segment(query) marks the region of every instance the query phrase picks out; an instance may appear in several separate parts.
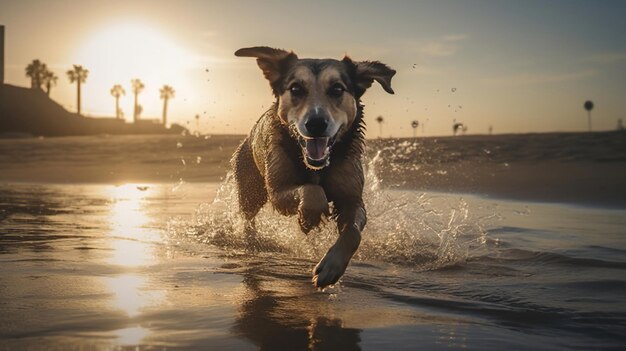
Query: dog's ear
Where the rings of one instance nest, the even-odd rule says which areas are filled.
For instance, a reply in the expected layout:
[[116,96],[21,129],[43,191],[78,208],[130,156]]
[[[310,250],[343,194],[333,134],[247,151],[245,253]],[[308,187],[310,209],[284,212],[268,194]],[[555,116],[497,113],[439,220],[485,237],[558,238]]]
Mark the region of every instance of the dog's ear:
[[377,81],[388,94],[395,94],[391,86],[391,79],[397,72],[379,61],[352,61],[347,55],[343,60],[344,64],[348,65],[351,69],[354,75],[354,83],[357,90],[356,92],[360,97],[373,83],[373,81]]
[[298,58],[296,54],[292,52],[288,52],[284,50],[262,46],[258,47],[243,48],[236,51],[235,55],[239,57],[253,57],[257,58],[257,64],[262,71],[265,77],[270,83],[275,92],[278,84],[281,78],[289,68]]

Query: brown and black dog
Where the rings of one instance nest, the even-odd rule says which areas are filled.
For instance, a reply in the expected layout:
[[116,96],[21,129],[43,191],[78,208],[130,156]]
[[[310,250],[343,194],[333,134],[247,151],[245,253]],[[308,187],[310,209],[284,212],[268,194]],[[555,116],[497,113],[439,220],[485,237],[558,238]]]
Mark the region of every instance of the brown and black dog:
[[[342,61],[331,59],[299,59],[295,53],[267,47],[253,47],[237,50],[234,55],[242,57],[255,57],[276,98],[272,107],[262,115],[235,153],[231,160],[238,189],[239,206],[250,226],[261,207],[269,200],[275,210],[284,215],[297,215],[300,226],[304,234],[319,225],[323,217],[330,216],[337,220],[339,238],[313,270],[313,283],[320,288],[336,283],[343,274],[350,260],[360,244],[361,233],[366,223],[366,214],[362,198],[364,179],[362,159],[364,148],[362,95],[376,80],[387,93],[394,94],[390,82],[396,71],[379,62],[356,62],[345,56]],[[328,206],[332,202],[332,212]]]

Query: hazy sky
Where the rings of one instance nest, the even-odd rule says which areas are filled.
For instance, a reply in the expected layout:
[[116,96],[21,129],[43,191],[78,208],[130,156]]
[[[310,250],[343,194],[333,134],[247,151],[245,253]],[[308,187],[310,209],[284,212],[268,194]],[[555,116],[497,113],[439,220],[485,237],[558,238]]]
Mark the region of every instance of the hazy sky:
[[30,85],[23,68],[34,59],[42,59],[61,78],[51,97],[71,110],[75,110],[75,87],[69,84],[65,72],[74,64],[82,64],[91,71],[83,89],[83,111],[90,115],[109,116],[114,115],[114,100],[109,93],[111,86],[120,82],[128,92],[121,102],[127,119],[132,119],[132,97],[129,80],[136,77],[144,81],[146,88],[139,98],[146,118],[160,118],[162,106],[157,89],[164,84],[171,84],[177,92],[170,104],[170,120],[195,128],[194,115],[199,113],[201,131],[212,133],[245,133],[273,100],[269,87],[253,59],[235,58],[232,52],[241,47],[263,45],[292,49],[301,57],[325,57],[340,58],[347,52],[355,60],[380,60],[399,71],[393,81],[394,95],[387,95],[376,83],[364,96],[370,137],[379,134],[373,118],[384,115],[384,135],[407,136],[412,134],[410,123],[414,118],[425,123],[425,135],[450,135],[453,119],[467,124],[471,133],[486,133],[490,124],[496,132],[580,131],[586,129],[586,114],[582,106],[586,99],[592,99],[596,105],[593,115],[594,129],[614,129],[618,118],[626,118],[626,1],[469,1],[286,1],[282,2],[256,1],[52,1],[0,0],[0,24],[6,25],[6,83],[24,86]]

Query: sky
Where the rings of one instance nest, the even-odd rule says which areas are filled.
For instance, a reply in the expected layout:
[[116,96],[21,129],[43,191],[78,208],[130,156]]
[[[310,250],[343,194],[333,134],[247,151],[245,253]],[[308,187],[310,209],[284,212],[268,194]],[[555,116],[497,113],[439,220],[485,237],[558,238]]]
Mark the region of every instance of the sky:
[[[69,82],[65,73],[74,64],[81,64],[91,72],[83,88],[83,114],[113,117],[115,106],[109,91],[114,84],[121,84],[126,90],[121,106],[128,121],[132,120],[131,78],[140,78],[147,87],[138,97],[144,109],[143,118],[160,118],[163,106],[158,89],[165,84],[173,86],[177,93],[168,106],[168,120],[205,133],[245,134],[274,100],[269,87],[253,59],[234,57],[233,52],[242,47],[264,45],[292,50],[300,57],[341,59],[346,52],[355,60],[380,60],[398,71],[392,82],[395,95],[388,95],[375,83],[363,97],[369,138],[378,136],[377,116],[383,116],[382,136],[412,136],[411,120],[419,120],[418,136],[451,135],[453,121],[465,123],[469,134],[485,134],[492,127],[494,133],[514,133],[587,130],[587,114],[582,104],[589,99],[596,103],[592,115],[594,130],[615,130],[618,118],[626,118],[626,1],[532,1],[479,0],[465,1],[169,1],[95,0],[67,1],[0,0],[0,24],[6,26],[5,83],[29,87],[24,68],[34,59],[42,59],[60,78],[53,90],[50,97],[73,112],[76,108],[76,87]],[[195,115],[201,116],[196,126]]]

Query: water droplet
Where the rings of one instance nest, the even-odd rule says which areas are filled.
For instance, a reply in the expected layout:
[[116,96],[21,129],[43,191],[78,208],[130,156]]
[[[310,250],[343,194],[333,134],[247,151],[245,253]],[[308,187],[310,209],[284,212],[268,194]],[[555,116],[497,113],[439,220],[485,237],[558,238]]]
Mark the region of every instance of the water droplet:
[[176,192],[184,183],[182,178],[179,178],[179,181],[175,187],[173,188],[172,189],[173,192]]

